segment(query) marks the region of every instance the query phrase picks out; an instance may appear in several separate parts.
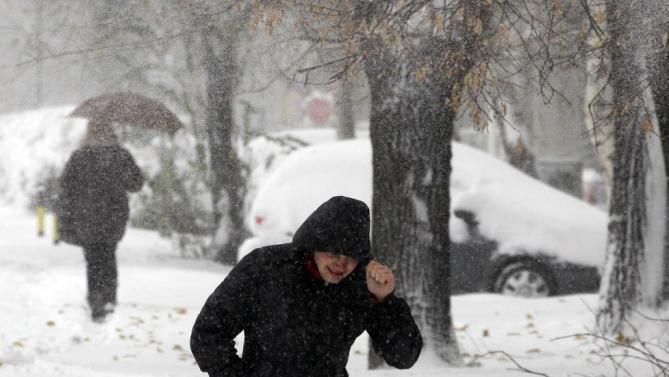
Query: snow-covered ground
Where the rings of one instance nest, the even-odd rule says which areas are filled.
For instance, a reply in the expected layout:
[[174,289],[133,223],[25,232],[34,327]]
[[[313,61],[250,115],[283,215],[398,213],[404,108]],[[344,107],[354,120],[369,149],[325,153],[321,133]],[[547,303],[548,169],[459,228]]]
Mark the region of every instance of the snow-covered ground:
[[[152,232],[130,229],[118,249],[120,289],[118,310],[106,324],[95,324],[89,321],[85,300],[85,278],[83,258],[79,249],[68,245],[53,245],[48,237],[37,238],[35,216],[18,209],[0,207],[0,376],[69,376],[201,376],[188,347],[191,326],[204,300],[230,269],[208,261],[180,259],[169,243]],[[553,338],[587,332],[593,320],[592,309],[596,304],[596,295],[567,296],[543,299],[524,299],[485,294],[455,296],[452,303],[457,335],[467,367],[449,368],[424,355],[417,366],[407,371],[392,370],[366,371],[366,339],[362,336],[352,350],[348,368],[351,376],[513,376],[526,374],[502,353],[491,353],[483,357],[476,357],[492,351],[505,351],[526,369],[554,376],[586,376],[613,375],[612,368],[597,355],[599,349],[588,337],[578,336],[557,340]],[[627,365],[635,376],[653,375],[635,362]]]

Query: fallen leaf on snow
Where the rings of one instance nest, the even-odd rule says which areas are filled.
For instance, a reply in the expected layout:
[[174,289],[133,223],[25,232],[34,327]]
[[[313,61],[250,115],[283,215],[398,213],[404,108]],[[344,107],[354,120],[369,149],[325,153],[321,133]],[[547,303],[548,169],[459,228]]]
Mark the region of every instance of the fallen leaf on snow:
[[483,337],[487,337],[491,334],[490,333],[488,329],[484,329],[482,335]]
[[13,346],[17,348],[23,348],[24,346],[24,344],[20,341],[16,341],[12,343]]
[[187,310],[184,308],[175,308],[175,312],[178,314],[182,315],[186,314]]
[[539,348],[532,348],[534,349],[530,349],[525,352],[527,353],[539,353],[541,352]]
[[134,316],[130,316],[132,317],[128,317],[132,320],[139,324],[143,324],[144,322],[144,320],[142,318]]
[[182,352],[183,350],[183,348],[179,345],[174,345],[173,350],[176,351]]
[[55,322],[51,320],[50,320],[46,322],[46,325],[50,327],[51,327],[55,326]]

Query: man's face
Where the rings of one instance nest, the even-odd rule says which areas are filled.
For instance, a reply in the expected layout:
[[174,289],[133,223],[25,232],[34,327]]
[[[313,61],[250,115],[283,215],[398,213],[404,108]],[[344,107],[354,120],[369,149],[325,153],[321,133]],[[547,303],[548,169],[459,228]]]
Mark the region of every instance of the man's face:
[[314,251],[314,260],[317,266],[319,272],[324,281],[333,284],[337,284],[354,270],[358,263],[356,259],[343,255],[320,251]]

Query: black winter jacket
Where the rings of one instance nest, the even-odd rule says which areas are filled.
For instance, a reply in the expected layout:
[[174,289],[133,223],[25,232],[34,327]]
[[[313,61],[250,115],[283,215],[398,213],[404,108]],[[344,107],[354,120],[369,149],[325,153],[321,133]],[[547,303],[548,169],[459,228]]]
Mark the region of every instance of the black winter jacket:
[[[328,285],[312,277],[306,268],[304,251],[294,249],[290,243],[257,249],[242,260],[210,296],[196,320],[191,337],[191,349],[200,368],[215,377],[308,377],[343,377],[348,375],[345,368],[353,341],[365,330],[369,333],[376,352],[384,358],[389,365],[399,368],[409,368],[416,362],[422,347],[422,338],[405,301],[392,295],[374,305],[367,290],[365,278],[365,263],[360,263],[352,273],[340,283]],[[245,338],[242,357],[238,358],[233,340],[243,330]]]
[[[200,368],[215,377],[343,377],[348,375],[345,369],[351,347],[357,337],[365,331],[369,334],[375,350],[389,365],[399,368],[409,368],[416,362],[422,348],[422,338],[405,301],[391,294],[379,303],[374,303],[367,288],[365,270],[369,257],[369,211],[365,203],[344,197],[335,197],[325,203],[308,218],[296,233],[292,243],[269,246],[257,249],[241,260],[207,300],[194,325],[191,337],[191,349]],[[314,250],[349,254],[361,260],[352,273],[337,284],[328,284],[312,275],[306,266]],[[245,339],[241,359],[237,355],[233,339],[243,330]]]
[[139,191],[144,181],[141,171],[128,151],[119,145],[108,145],[106,146],[85,146],[73,152],[62,173],[60,183],[62,191],[59,198],[60,231],[64,241],[80,245],[90,245],[98,243],[110,244],[119,242],[124,234],[129,212],[127,192]]

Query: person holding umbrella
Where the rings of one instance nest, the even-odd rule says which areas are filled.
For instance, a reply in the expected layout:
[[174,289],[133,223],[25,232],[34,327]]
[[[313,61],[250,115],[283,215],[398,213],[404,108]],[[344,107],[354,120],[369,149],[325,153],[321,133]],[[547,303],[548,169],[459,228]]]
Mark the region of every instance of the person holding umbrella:
[[115,252],[118,242],[122,239],[129,215],[128,192],[140,191],[144,181],[143,175],[129,151],[118,144],[118,139],[109,121],[92,119],[89,123],[82,145],[73,152],[66,164],[60,179],[61,192],[59,205],[60,233],[63,241],[83,247],[87,270],[88,293],[87,298],[93,322],[102,322],[113,311],[116,304],[117,276],[117,268]]

